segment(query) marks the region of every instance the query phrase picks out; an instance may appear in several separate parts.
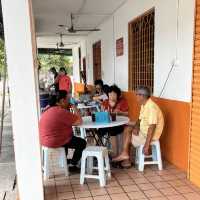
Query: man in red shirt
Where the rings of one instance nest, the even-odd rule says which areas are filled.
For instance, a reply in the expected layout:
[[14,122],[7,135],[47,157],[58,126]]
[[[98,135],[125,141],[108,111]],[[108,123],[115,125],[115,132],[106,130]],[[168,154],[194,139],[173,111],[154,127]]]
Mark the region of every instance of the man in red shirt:
[[70,77],[68,76],[66,71],[64,67],[61,67],[59,71],[59,74],[55,80],[55,84],[59,83],[58,84],[59,86],[59,90],[64,90],[68,93],[71,93],[72,89],[72,86]]
[[73,114],[67,110],[68,104],[68,99],[67,92],[63,90],[59,91],[57,95],[52,96],[49,102],[50,107],[43,113],[39,122],[40,141],[43,146],[50,147],[50,148],[65,147],[66,154],[66,156],[68,152],[68,148],[76,149],[75,150],[71,163],[72,165],[76,165],[77,163],[80,159],[82,155],[82,151],[85,149],[86,145],[86,141],[82,138],[76,137],[73,135],[72,126],[74,125],[78,125],[82,123],[82,119],[77,109],[75,107],[74,109],[75,113]]

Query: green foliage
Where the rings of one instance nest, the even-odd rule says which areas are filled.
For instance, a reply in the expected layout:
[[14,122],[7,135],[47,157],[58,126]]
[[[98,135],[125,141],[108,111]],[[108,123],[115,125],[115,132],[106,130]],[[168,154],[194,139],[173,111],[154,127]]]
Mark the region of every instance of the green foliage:
[[68,74],[71,75],[73,74],[72,61],[72,57],[67,56],[63,55],[49,54],[39,54],[38,57],[41,67],[42,71],[48,71],[51,67],[55,67],[58,71],[60,67],[65,67]]
[[0,41],[0,76],[2,76],[4,72],[5,62],[5,57],[4,46],[4,42],[1,38]]
[[[47,72],[51,67],[55,67],[58,71],[60,67],[65,67],[67,72],[69,75],[73,75],[73,71],[72,64],[73,62],[72,57],[67,56],[63,55],[49,54],[39,54],[38,57],[40,63],[42,68],[42,71]],[[1,38],[0,40],[0,78],[3,76],[5,64],[5,57],[4,46],[4,42]]]

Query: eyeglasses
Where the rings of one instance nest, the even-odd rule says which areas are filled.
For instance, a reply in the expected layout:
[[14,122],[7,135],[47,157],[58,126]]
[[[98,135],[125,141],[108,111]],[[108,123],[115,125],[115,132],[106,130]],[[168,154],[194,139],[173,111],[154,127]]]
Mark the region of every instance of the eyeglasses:
[[144,94],[138,93],[136,93],[136,96],[144,96]]

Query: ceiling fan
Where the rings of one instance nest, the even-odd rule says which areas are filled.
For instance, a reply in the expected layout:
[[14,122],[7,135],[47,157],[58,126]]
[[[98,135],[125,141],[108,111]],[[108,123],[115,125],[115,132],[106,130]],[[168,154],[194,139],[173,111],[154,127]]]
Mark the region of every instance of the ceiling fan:
[[78,43],[76,42],[69,42],[65,44],[63,41],[63,34],[61,33],[59,33],[60,41],[56,43],[56,45],[57,49],[62,48],[63,48],[67,45],[73,45]]
[[99,31],[100,31],[100,29],[94,28],[75,28],[74,25],[74,21],[73,23],[74,17],[72,13],[71,13],[70,17],[71,25],[70,27],[65,27],[66,29],[69,33],[84,32]]

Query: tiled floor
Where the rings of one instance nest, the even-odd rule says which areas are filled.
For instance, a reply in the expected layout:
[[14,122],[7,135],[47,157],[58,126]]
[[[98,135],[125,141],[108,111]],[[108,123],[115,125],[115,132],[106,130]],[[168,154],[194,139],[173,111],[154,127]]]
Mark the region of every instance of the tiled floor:
[[88,179],[82,187],[79,183],[79,174],[71,174],[68,178],[64,177],[63,171],[56,166],[52,166],[52,175],[50,179],[45,182],[45,200],[66,200],[70,199],[87,200],[129,200],[127,199],[136,200],[181,200],[185,199],[192,200],[200,200],[200,188],[196,187],[186,179],[186,174],[169,164],[165,163],[163,171],[158,171],[156,167],[146,167],[144,173],[139,173],[136,169],[132,168],[127,170],[119,169],[112,169],[112,178],[108,180],[105,188],[101,188],[96,180]]

